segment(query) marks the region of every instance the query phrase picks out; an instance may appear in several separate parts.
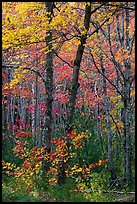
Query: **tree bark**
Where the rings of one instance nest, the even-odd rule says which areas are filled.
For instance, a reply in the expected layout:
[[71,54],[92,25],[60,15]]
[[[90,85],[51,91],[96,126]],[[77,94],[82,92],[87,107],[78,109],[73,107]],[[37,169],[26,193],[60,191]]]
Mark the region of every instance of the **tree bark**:
[[[78,48],[74,62],[74,65],[72,78],[71,87],[69,89],[69,99],[68,116],[68,122],[67,127],[69,130],[69,126],[71,126],[72,125],[73,117],[75,109],[76,100],[77,90],[79,86],[78,80],[79,78],[79,74],[80,66],[84,50],[86,42],[87,37],[87,33],[81,36],[80,45],[79,43]],[[88,5],[86,5],[85,12],[84,22],[84,26],[87,32],[88,32],[90,25],[91,9],[91,3]]]
[[[131,67],[131,63],[130,59],[128,59],[124,60],[125,72],[123,71],[121,63],[117,61],[114,54],[112,50],[112,47],[110,35],[110,25],[108,25],[108,41],[110,48],[110,52],[112,57],[112,61],[114,64],[118,77],[120,84],[122,88],[121,94],[124,107],[122,110],[122,117],[121,119],[123,123],[124,127],[124,145],[123,143],[124,148],[125,166],[125,171],[126,183],[129,187],[132,182],[132,177],[131,158],[131,120],[132,112],[130,97],[131,85],[132,80],[134,80],[133,76],[131,80],[131,72],[130,74]],[[122,12],[122,20],[121,24],[117,22],[118,39],[120,43],[120,48],[122,48],[125,44],[126,50],[129,54],[130,55],[132,51],[133,44],[132,43],[132,39],[134,39],[134,35],[131,37],[129,37],[130,21],[129,9],[124,10]],[[128,9],[128,3],[127,1],[126,6]],[[117,20],[119,20],[118,18],[117,16]]]
[[[110,127],[111,127],[110,116],[109,114],[110,108],[109,100],[107,92],[106,79],[107,78],[103,77],[103,83],[104,93],[105,99],[106,115],[107,124],[108,140],[108,154],[109,164],[109,168],[111,175],[111,181],[115,180],[116,179],[116,175],[114,167],[113,157],[112,146],[112,135]],[[104,75],[105,77],[106,75],[105,69],[103,63],[103,58],[101,58],[101,64],[102,72]]]
[[[48,51],[48,52],[46,55],[46,67],[45,65],[46,71],[46,78],[45,82],[46,96],[46,106],[45,123],[44,127],[45,133],[43,146],[47,147],[46,148],[45,151],[49,153],[50,153],[51,149],[51,142],[52,124],[52,111],[53,93],[53,56],[52,39],[52,31],[50,30],[48,31],[47,32],[46,43],[46,47]],[[53,10],[54,2],[45,2],[46,6],[46,12],[50,12],[47,15],[49,19],[48,23],[50,24],[50,23],[52,19]],[[47,170],[45,171],[49,170],[50,166],[50,165],[49,161],[45,160],[43,155],[43,159],[42,161],[43,165],[43,169],[42,176],[44,180],[44,171]]]
[[[34,146],[36,142],[35,131],[35,114],[34,109],[32,109],[31,116],[31,129],[33,134],[34,134],[33,140]],[[33,95],[35,94],[34,86],[34,82],[33,81],[31,86]],[[35,102],[33,96],[31,100],[32,102],[31,101],[33,108],[35,106]]]
[[39,104],[39,90],[38,79],[38,75],[36,72],[36,95],[35,93],[36,98],[35,105],[36,105],[35,114],[35,138],[36,136],[35,140],[35,144],[33,145],[37,146],[36,145],[40,146],[41,145],[40,134],[40,112],[38,102]]
[[[125,145],[125,164],[126,182],[129,187],[131,183],[132,172],[131,171],[131,144],[130,121],[131,117],[130,112],[130,71],[131,67],[130,64],[131,64],[129,60],[127,58],[124,62],[125,68],[125,72],[124,89],[124,127]],[[129,42],[129,11],[127,8],[126,13],[126,48],[128,51],[130,47]],[[126,7],[128,7],[128,1],[126,4]]]
[[[75,108],[76,100],[77,90],[79,86],[78,80],[79,78],[79,74],[80,66],[84,50],[87,37],[88,29],[89,31],[91,13],[91,3],[89,4],[87,4],[85,9],[84,26],[87,32],[83,35],[81,35],[80,43],[78,46],[78,48],[74,62],[73,74],[72,76],[71,87],[69,87],[69,101],[67,113],[67,120],[65,124],[65,138],[67,142],[68,150],[68,155],[69,153],[69,141],[67,137],[67,134],[71,132],[73,128],[73,119]],[[59,165],[58,178],[58,184],[60,185],[64,184],[66,176],[65,172],[65,168],[64,165],[66,166],[67,164],[62,160]]]
[[[50,31],[47,31],[48,36],[46,38],[46,46],[48,51],[49,51],[46,55],[46,80],[45,84],[46,92],[46,115],[45,132],[45,138],[44,140],[47,147],[48,152],[50,152],[51,148],[51,140],[52,122],[52,107],[53,97],[52,93],[53,89],[53,59],[52,42],[52,31],[48,30]],[[46,2],[46,12],[51,12],[48,14],[49,20],[49,24],[52,19],[53,7],[54,2]]]

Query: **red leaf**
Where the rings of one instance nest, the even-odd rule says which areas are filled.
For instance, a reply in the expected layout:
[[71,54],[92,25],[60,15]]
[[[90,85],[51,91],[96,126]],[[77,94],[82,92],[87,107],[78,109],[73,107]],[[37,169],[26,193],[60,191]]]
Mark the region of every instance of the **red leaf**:
[[3,135],[2,138],[4,141],[6,139],[6,135]]
[[20,128],[16,125],[14,125],[14,130],[18,130],[16,129]]
[[97,164],[92,164],[88,167],[91,169],[95,167],[96,165]]
[[29,122],[27,125],[26,123],[26,127],[30,127],[30,126]]
[[37,160],[40,161],[42,160],[42,156],[41,154],[38,158],[37,156]]

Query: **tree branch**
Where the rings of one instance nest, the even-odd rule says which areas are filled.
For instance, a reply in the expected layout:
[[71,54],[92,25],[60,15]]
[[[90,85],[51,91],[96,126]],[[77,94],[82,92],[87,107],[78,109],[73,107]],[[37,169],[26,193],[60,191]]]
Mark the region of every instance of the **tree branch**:
[[[118,6],[121,8],[131,10],[135,11],[135,8],[127,7],[120,5],[113,5],[109,3],[108,2],[107,6],[117,7]],[[134,5],[133,4],[133,6],[134,6]]]
[[[101,29],[104,24],[109,21],[110,17],[107,18],[107,19],[103,21],[101,25],[99,25],[99,28],[96,24],[97,28],[97,29],[92,32],[89,36],[89,37],[95,33],[96,31],[97,33],[99,29]],[[112,16],[116,13],[117,9],[110,15]],[[93,21],[91,21],[92,23],[93,25]],[[95,27],[95,26],[94,25],[94,27]]]
[[31,68],[26,67],[22,69],[27,70],[28,70],[38,74],[38,75],[42,80],[44,83],[45,85],[46,83],[46,82],[42,75],[39,71],[35,70],[32,68]]
[[65,63],[70,67],[73,68],[73,66],[72,66],[65,60],[60,57],[57,53],[57,52],[54,51],[55,55]]
[[[55,55],[61,60],[65,63],[71,68],[73,69],[73,65],[72,67],[68,62],[63,59],[54,51]],[[80,69],[80,71],[84,73],[88,80],[89,80],[89,78],[87,74],[86,75],[86,71]]]
[[109,18],[107,18],[100,26],[89,35],[89,37],[95,33],[98,32],[99,29],[108,21],[109,21]]
[[91,57],[92,55],[93,62],[96,68],[101,75],[106,78],[106,79],[117,91],[121,96],[123,100],[124,97],[120,91],[115,84],[114,84],[101,72],[97,66],[92,53],[90,51]]
[[105,2],[103,3],[99,6],[93,10],[92,10],[90,14],[92,15],[92,14],[96,12],[96,10],[100,9],[101,7],[109,3]]
[[109,111],[108,113],[112,119],[114,123],[116,126],[118,133],[120,137],[121,139],[122,137],[118,127],[116,122],[115,121],[113,117],[110,113]]

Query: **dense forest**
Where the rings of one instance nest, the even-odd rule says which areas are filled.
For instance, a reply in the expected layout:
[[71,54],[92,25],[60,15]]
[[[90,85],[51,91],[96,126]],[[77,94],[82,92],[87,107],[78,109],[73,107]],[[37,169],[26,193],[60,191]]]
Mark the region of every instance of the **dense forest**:
[[111,202],[119,200],[126,196],[127,200],[134,200],[135,182],[135,2],[2,2],[2,200],[14,202],[44,201],[49,202],[67,201],[74,202],[98,202],[102,201]]

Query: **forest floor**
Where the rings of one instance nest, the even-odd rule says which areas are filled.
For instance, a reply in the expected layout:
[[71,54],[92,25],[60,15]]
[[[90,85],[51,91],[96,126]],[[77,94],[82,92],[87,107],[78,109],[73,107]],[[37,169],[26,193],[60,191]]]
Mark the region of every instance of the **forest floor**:
[[[22,194],[22,196],[18,195],[18,197],[13,197],[15,198],[8,196],[9,197],[3,195],[2,198],[3,196],[2,202],[76,202],[71,199],[69,200],[68,196],[64,197],[63,198],[58,200],[58,198],[51,194],[49,193],[51,192],[46,192],[42,191],[44,192],[39,192],[36,197],[29,195],[29,196],[27,200],[27,196]],[[97,199],[93,198],[92,200],[92,197],[86,201],[84,196],[82,195],[77,195],[78,197],[80,196],[83,196],[83,200],[82,197],[80,199],[78,202],[135,202],[135,194],[126,194],[122,195],[114,193],[107,193],[107,195],[106,196],[106,192],[104,196],[102,193],[100,198]],[[25,197],[25,201],[24,199]],[[99,199],[99,201],[97,200]],[[75,201],[75,198],[74,199]]]
[[20,185],[15,185],[15,179],[11,180],[11,179],[7,182],[3,181],[2,186],[2,202],[135,202],[135,194],[133,189],[129,192],[122,190],[124,191],[108,191],[104,192],[100,191],[95,192],[83,191],[77,191],[77,190],[76,186],[73,186],[73,182],[72,184],[70,179],[68,184],[68,181],[67,184],[62,187],[62,186],[55,185],[42,188],[35,188],[31,191],[28,192],[22,185],[20,189],[16,189],[18,188],[16,187]]
[[118,199],[118,197],[115,201],[114,199],[114,202],[135,202],[135,193],[131,194],[127,194],[126,196],[122,196],[122,197]]
[[[118,194],[114,196],[114,195],[111,194],[113,193],[109,193],[108,197],[111,197],[111,201],[109,201],[109,199],[105,202],[135,202],[135,193],[129,194],[120,195]],[[47,195],[43,192],[38,195],[40,196],[42,201],[45,202],[55,202],[55,200],[52,196],[52,198],[48,197],[47,199]],[[88,202],[95,202],[94,200],[92,201],[92,200]],[[64,202],[66,201],[61,201]]]

